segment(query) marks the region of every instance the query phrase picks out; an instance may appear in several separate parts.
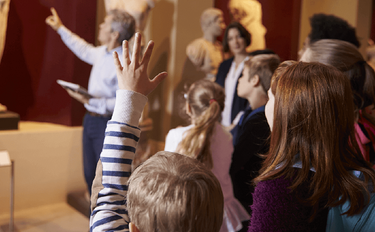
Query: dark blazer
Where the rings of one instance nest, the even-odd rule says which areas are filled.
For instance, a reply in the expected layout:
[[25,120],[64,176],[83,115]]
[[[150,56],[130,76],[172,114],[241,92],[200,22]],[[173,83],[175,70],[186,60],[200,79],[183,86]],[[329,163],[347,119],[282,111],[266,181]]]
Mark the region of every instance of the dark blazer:
[[253,204],[252,194],[254,191],[254,187],[252,184],[252,180],[257,176],[262,164],[263,160],[258,154],[267,154],[269,147],[268,139],[270,135],[270,129],[265,116],[264,106],[262,106],[249,113],[247,109],[240,121],[232,131],[237,134],[234,146],[234,151],[232,155],[232,161],[230,169],[230,173],[233,185],[234,195],[251,215],[251,210],[249,206]]
[[[237,81],[236,88],[232,104],[231,115],[231,122],[232,122],[240,111],[245,110],[248,104],[248,103],[247,99],[242,98],[237,95],[237,89],[238,83]],[[234,57],[231,58],[226,60],[221,63],[218,69],[215,82],[225,88],[225,80],[230,69],[232,63],[234,59]],[[242,77],[242,72],[241,75]]]

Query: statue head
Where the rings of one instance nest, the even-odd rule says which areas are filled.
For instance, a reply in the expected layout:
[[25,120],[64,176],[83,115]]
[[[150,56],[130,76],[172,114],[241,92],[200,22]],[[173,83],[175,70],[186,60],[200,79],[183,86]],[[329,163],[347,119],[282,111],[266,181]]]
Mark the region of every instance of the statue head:
[[201,18],[201,27],[203,32],[206,33],[211,33],[216,36],[220,36],[225,28],[225,25],[222,11],[216,8],[208,8],[202,13]]

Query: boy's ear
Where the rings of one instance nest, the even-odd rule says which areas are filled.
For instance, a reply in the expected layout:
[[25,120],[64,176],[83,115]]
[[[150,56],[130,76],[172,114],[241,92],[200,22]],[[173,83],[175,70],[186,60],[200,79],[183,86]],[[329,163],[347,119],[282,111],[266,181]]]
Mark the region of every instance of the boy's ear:
[[258,75],[257,74],[252,77],[251,78],[249,81],[255,86],[261,85],[260,84],[260,79]]
[[132,223],[129,223],[129,228],[130,232],[140,232],[138,228]]

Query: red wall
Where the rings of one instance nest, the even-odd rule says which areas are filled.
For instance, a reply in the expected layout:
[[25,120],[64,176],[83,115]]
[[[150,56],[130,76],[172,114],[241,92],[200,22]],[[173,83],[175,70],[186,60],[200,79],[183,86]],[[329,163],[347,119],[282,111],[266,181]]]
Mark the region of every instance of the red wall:
[[88,79],[91,67],[78,59],[62,42],[58,34],[45,24],[45,19],[50,13],[50,7],[55,7],[63,23],[70,29],[92,44],[95,39],[96,1],[82,0],[66,0],[62,1],[52,0],[11,0],[10,7],[5,47],[0,67],[0,102],[7,106],[9,110],[20,114],[21,120],[25,120],[57,123],[67,125],[81,125],[84,112],[83,105],[71,99],[65,91],[56,82],[57,78],[77,83],[87,88]]
[[[45,19],[50,13],[49,7],[55,7],[64,24],[70,29],[92,44],[95,39],[96,2],[91,0],[11,0],[10,5],[6,42],[3,56],[0,66],[0,103],[6,105],[10,111],[19,113],[22,120],[49,122],[67,125],[81,125],[83,115],[85,111],[83,105],[70,98],[66,92],[56,82],[57,78],[77,83],[87,88],[88,79],[91,67],[78,59],[62,42],[57,33],[44,23]],[[269,0],[259,0],[263,8],[263,23],[267,29],[266,40],[267,47],[273,50],[284,60],[297,58],[300,9],[300,0],[285,0],[281,1]],[[231,21],[227,6],[228,0],[215,0],[215,6],[224,11],[226,23]]]
[[[271,49],[279,55],[282,61],[286,60],[297,59],[298,48],[299,32],[300,22],[301,0],[259,0],[262,6],[263,15],[262,16],[263,25],[267,28],[266,39],[266,44],[267,48]],[[227,7],[229,0],[215,0],[215,6],[223,11],[226,24],[228,25],[231,21],[231,17]]]

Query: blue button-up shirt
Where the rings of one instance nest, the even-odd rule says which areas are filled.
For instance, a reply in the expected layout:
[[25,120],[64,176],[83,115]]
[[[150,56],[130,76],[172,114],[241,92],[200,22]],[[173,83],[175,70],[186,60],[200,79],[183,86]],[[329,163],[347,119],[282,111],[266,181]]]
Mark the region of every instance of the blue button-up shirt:
[[88,92],[95,97],[90,99],[88,104],[85,104],[85,108],[89,111],[99,114],[112,114],[114,109],[116,93],[117,88],[118,90],[117,78],[112,54],[115,50],[122,58],[122,50],[121,46],[117,47],[111,51],[107,51],[107,46],[101,46],[95,47],[94,45],[90,44],[63,26],[61,26],[57,31],[60,35],[62,40],[71,51],[81,60],[93,66],[90,74],[88,86]]

